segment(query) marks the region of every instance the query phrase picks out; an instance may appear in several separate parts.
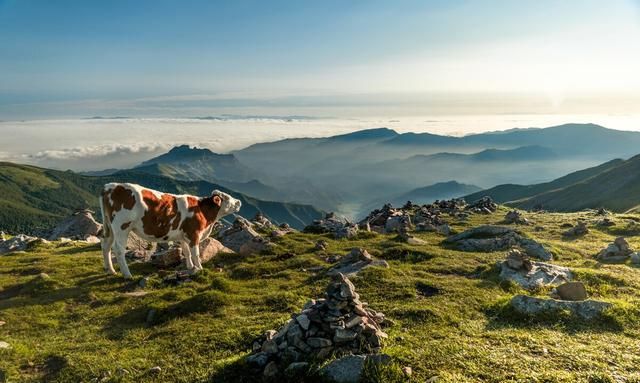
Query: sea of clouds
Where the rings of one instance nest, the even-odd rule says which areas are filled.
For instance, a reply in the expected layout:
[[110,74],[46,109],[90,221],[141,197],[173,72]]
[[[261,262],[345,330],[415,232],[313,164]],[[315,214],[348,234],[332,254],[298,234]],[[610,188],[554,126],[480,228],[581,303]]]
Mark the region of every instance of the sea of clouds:
[[42,120],[0,121],[0,160],[31,164],[49,168],[80,170],[99,170],[111,168],[128,168],[167,151],[173,146],[185,144],[207,148],[220,153],[230,152],[257,143],[297,137],[324,137],[368,128],[387,127],[400,132],[427,132],[451,135],[460,135],[503,130],[514,128],[545,127],[571,122],[594,122],[613,129],[630,130],[640,129],[640,116],[625,115],[611,116],[563,115],[463,115],[459,116],[430,116],[355,118],[318,118],[299,116],[234,116],[179,118],[129,118],[125,117]]

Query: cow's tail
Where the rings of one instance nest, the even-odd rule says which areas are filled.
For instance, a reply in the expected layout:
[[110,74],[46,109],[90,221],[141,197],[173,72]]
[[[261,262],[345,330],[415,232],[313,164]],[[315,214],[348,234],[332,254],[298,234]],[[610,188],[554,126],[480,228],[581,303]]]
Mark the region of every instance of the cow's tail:
[[101,215],[103,224],[102,233],[102,238],[109,238],[113,235],[111,225],[110,217],[108,217],[104,203],[104,197],[101,195],[99,199],[99,203],[101,211]]

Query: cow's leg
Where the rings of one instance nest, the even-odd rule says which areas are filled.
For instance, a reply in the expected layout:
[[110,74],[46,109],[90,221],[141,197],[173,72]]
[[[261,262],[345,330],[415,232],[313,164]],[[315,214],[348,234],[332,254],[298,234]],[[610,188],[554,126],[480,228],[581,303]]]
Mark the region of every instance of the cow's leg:
[[117,274],[113,266],[111,255],[111,250],[114,243],[114,238],[112,232],[110,235],[102,238],[101,244],[103,256],[104,265],[104,269],[107,273],[112,274]]
[[128,267],[125,256],[126,248],[126,244],[128,236],[128,232],[122,232],[116,234],[113,248],[114,248],[116,255],[117,261],[119,265],[120,270],[125,278],[128,279],[133,278]]
[[185,259],[186,266],[188,270],[192,270],[194,267],[194,265],[191,258],[191,253],[189,249],[189,247],[186,242],[181,242],[181,246],[183,255]]
[[192,261],[195,267],[195,270],[202,270],[203,268],[200,259],[199,249],[199,245],[197,243],[193,246],[191,246],[190,250]]

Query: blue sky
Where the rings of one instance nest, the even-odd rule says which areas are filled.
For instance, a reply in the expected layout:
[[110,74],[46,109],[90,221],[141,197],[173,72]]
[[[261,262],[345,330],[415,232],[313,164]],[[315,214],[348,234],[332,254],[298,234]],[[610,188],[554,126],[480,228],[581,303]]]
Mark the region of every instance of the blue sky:
[[181,107],[241,108],[255,106],[319,105],[334,102],[357,104],[401,103],[410,95],[416,95],[414,109],[430,102],[429,94],[446,94],[458,103],[470,98],[495,99],[502,94],[540,94],[550,108],[577,103],[568,101],[578,95],[617,103],[635,104],[640,83],[640,3],[636,0],[588,1],[337,1],[166,1],[162,0],[110,1],[70,1],[0,0],[0,119],[21,116],[71,113],[83,116],[94,111],[97,102],[105,113],[152,114],[163,108],[179,115]]

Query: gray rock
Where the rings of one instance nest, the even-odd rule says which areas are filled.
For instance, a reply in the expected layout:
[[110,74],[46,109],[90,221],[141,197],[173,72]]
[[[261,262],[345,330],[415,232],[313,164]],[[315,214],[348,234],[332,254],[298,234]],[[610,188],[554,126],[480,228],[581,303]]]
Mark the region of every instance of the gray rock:
[[151,368],[150,367],[149,372],[151,374],[159,374],[162,370],[163,369],[159,366],[155,366]]
[[[254,240],[262,239],[259,233],[254,230],[251,223],[245,219],[238,216],[231,227],[220,233],[218,237],[219,241],[226,247],[236,252],[240,253],[241,247],[246,244]],[[245,252],[249,250],[249,248],[245,248]]]
[[464,251],[491,252],[505,250],[517,246],[523,249],[529,256],[547,261],[552,259],[552,254],[548,251],[539,243],[523,236],[511,228],[507,227],[490,225],[483,225],[465,231],[461,233],[448,237],[444,242],[452,245],[458,249]]
[[322,368],[320,370],[320,375],[329,382],[334,383],[358,383],[361,379],[366,363],[382,364],[386,364],[390,363],[391,359],[388,355],[382,354],[376,354],[374,355],[349,355],[332,361]]
[[8,343],[4,341],[0,341],[0,349],[11,349],[11,345]]
[[337,239],[350,239],[356,237],[358,234],[358,230],[359,230],[357,225],[345,225],[335,231],[334,236]]
[[276,376],[279,372],[278,366],[276,362],[275,361],[271,361],[266,365],[264,369],[263,374],[266,378],[271,378]]
[[589,233],[589,231],[585,222],[577,222],[579,223],[562,234],[566,237],[576,237],[585,235]]
[[630,247],[627,241],[622,237],[617,237],[615,241],[599,252],[596,256],[598,260],[605,262],[623,262],[627,260],[633,252]]
[[10,253],[10,252],[25,251],[29,249],[33,244],[40,242],[47,242],[39,238],[28,236],[29,235],[20,234],[13,237],[0,242],[0,255]]
[[247,355],[246,361],[248,364],[256,366],[262,368],[266,366],[269,361],[269,355],[265,352],[257,352],[259,353],[252,354],[248,356]]
[[557,286],[555,290],[557,294],[562,300],[575,301],[583,301],[587,299],[587,294],[586,289],[583,283],[578,281],[568,282]]
[[507,260],[500,264],[500,278],[504,280],[509,280],[514,282],[526,289],[533,290],[543,286],[555,286],[571,280],[574,277],[569,268],[541,262],[530,262],[532,269],[520,268],[514,268],[510,266]]
[[353,248],[349,254],[341,259],[338,263],[328,270],[328,275],[332,275],[343,274],[349,276],[357,275],[360,271],[368,267],[376,266],[388,268],[389,266],[387,262],[383,260],[375,260],[365,249],[357,248]]
[[640,264],[640,252],[635,252],[630,255],[630,259],[633,264]]
[[331,346],[334,343],[330,340],[325,338],[313,337],[311,337],[306,340],[306,342],[310,347],[317,348],[322,348]]
[[365,365],[366,356],[362,355],[349,355],[333,361],[326,365],[320,370],[320,374],[330,382],[335,383],[357,383],[360,381]]
[[521,295],[517,295],[512,298],[510,304],[517,312],[528,315],[537,315],[565,310],[570,312],[574,315],[583,319],[588,320],[596,318],[605,310],[612,306],[610,303],[592,300],[576,301],[565,301]]
[[289,364],[285,370],[284,373],[287,377],[292,377],[299,376],[305,373],[309,368],[309,363],[305,362],[295,362],[290,364]]
[[92,236],[94,237],[98,236],[102,229],[102,225],[95,220],[90,210],[85,209],[76,211],[70,216],[61,221],[52,231],[48,239],[51,240],[57,240],[61,237],[65,237],[77,240],[84,240],[88,237]]
[[297,315],[296,320],[303,330],[305,330],[305,331],[309,329],[310,321],[306,314],[302,314],[298,316]]

